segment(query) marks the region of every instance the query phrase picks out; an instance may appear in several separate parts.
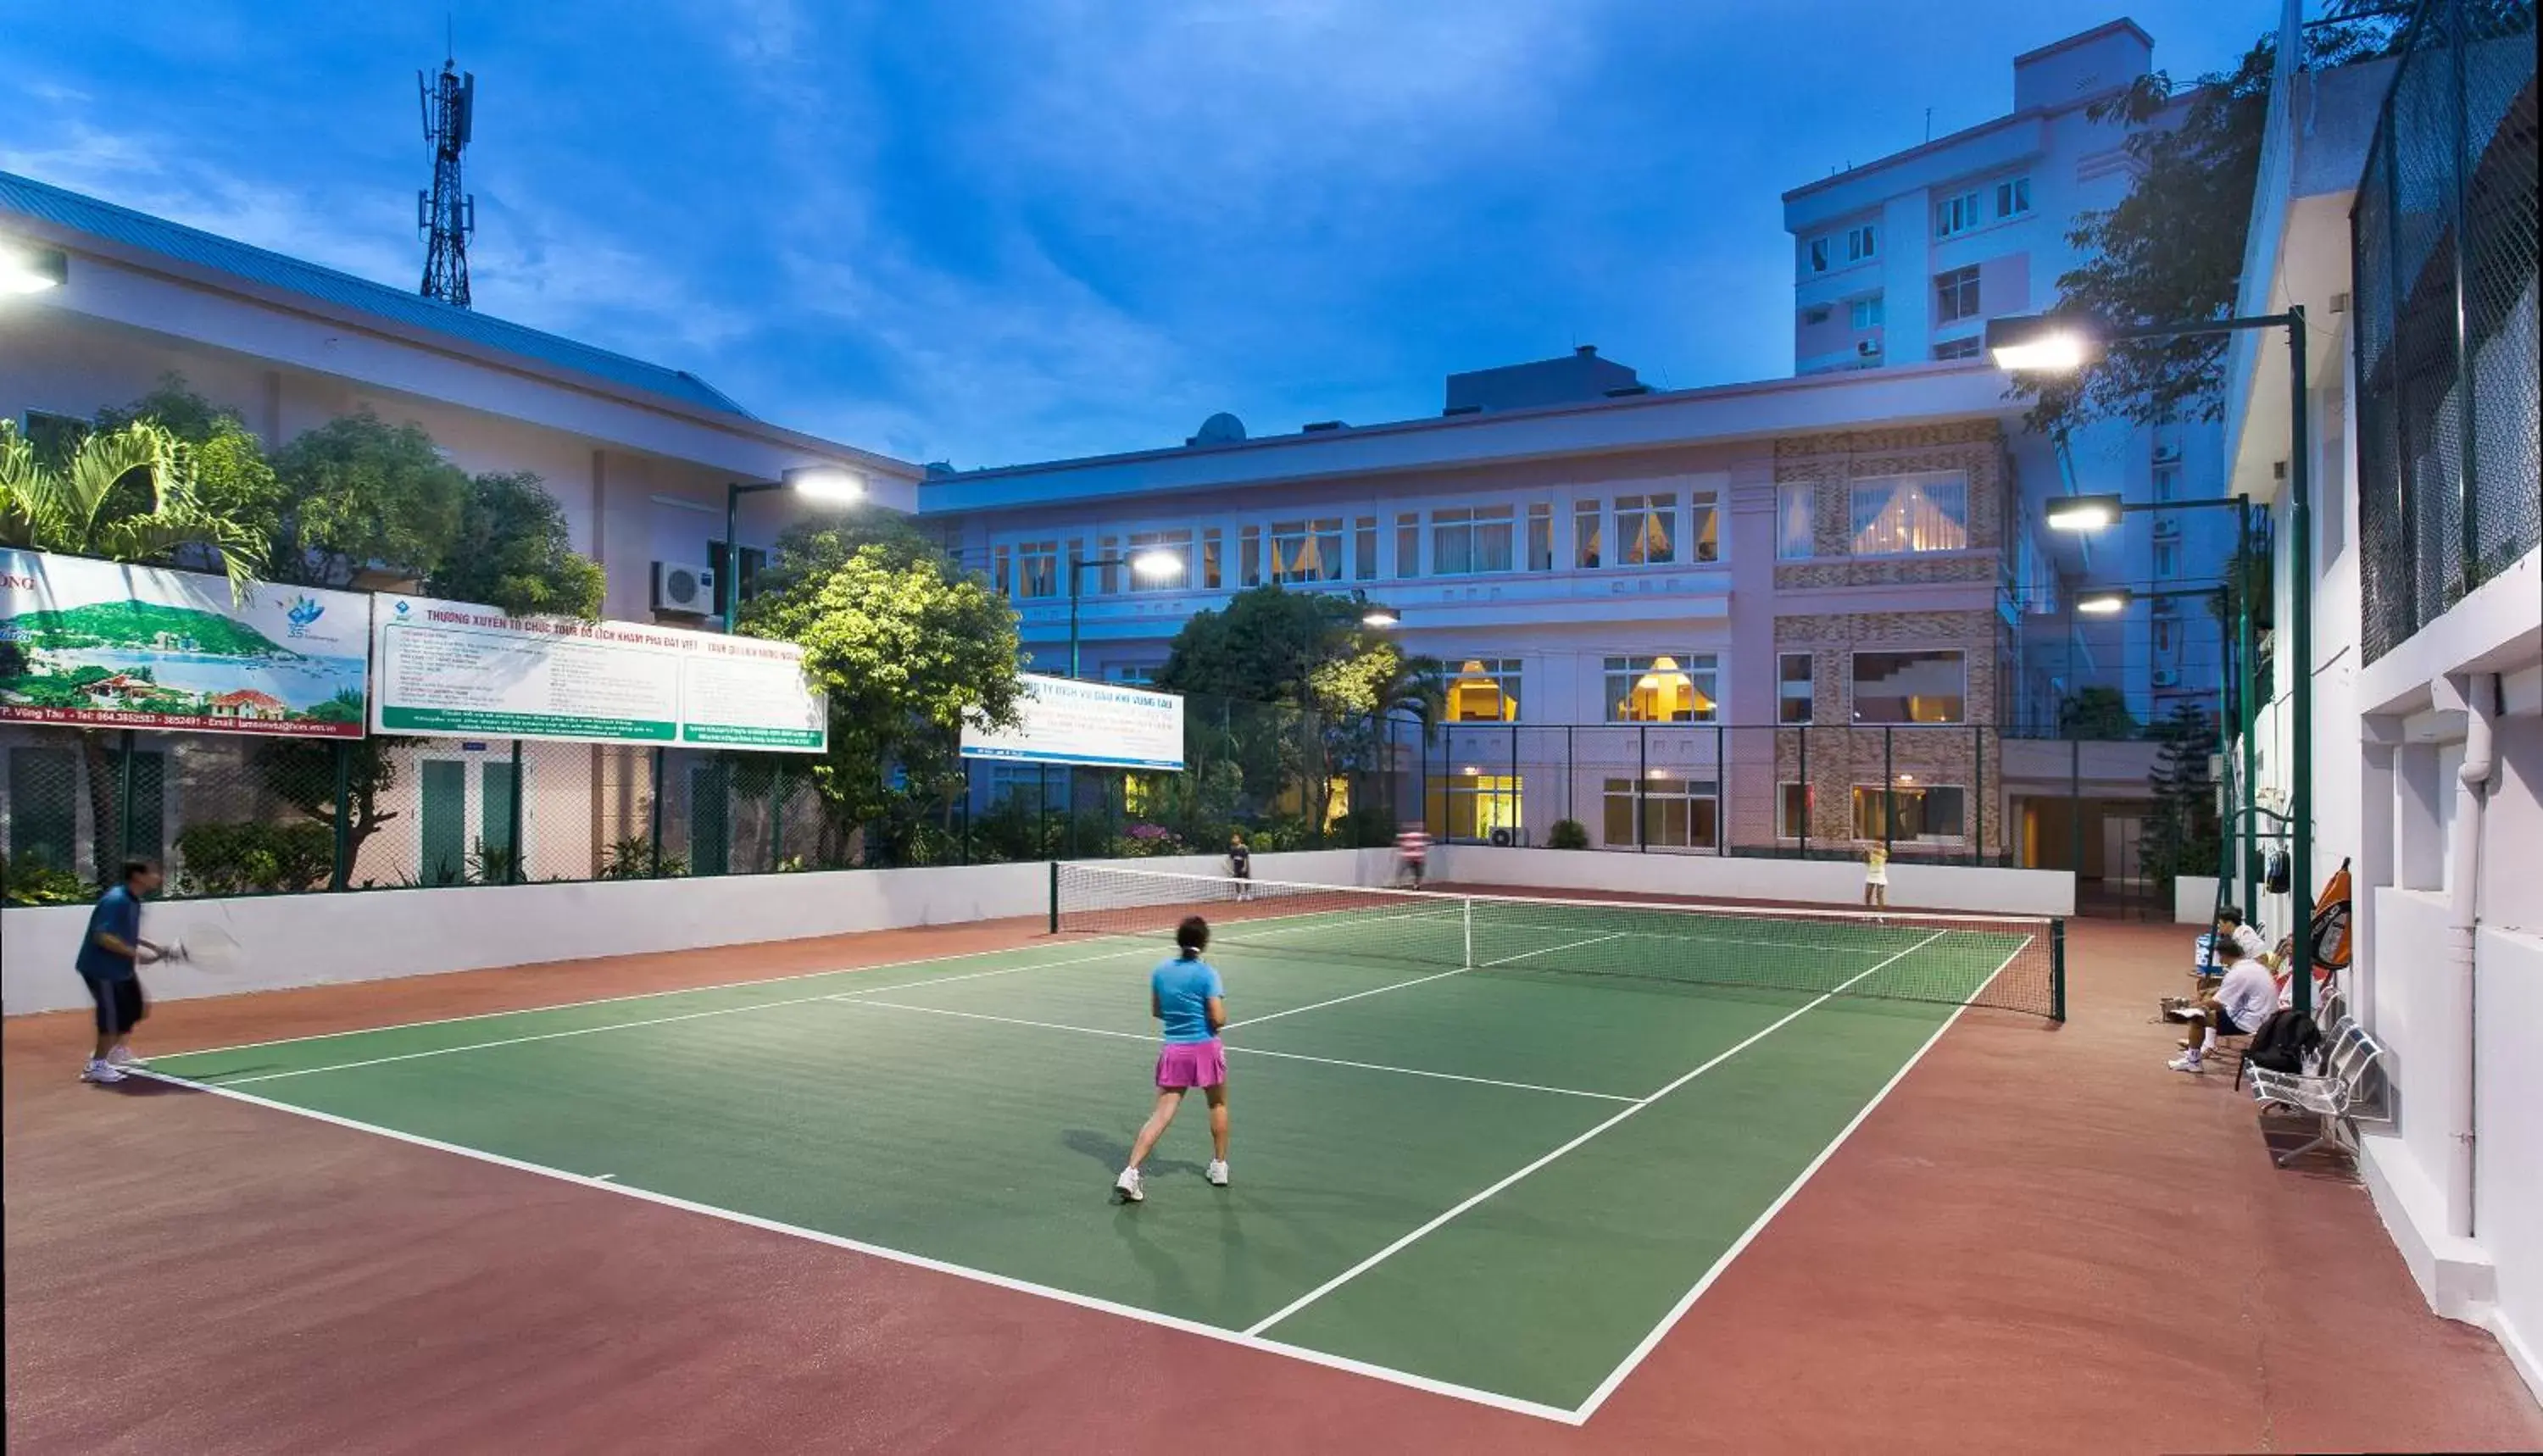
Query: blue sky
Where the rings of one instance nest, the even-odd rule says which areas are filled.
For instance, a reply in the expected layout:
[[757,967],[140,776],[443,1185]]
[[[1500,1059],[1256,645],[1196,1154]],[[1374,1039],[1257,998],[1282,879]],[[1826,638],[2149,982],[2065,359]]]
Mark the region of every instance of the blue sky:
[[406,287],[420,274],[414,191],[428,181],[412,73],[441,61],[445,13],[481,94],[469,181],[480,204],[472,278],[478,308],[704,375],[766,419],[907,458],[977,466],[1176,444],[1212,411],[1236,411],[1257,433],[1435,414],[1445,372],[1547,356],[1587,342],[1669,388],[1789,373],[1790,256],[1779,193],[1837,168],[1912,144],[2006,111],[2012,55],[2126,13],[2155,36],[2157,64],[2183,78],[2223,65],[2273,22],[2270,0],[1964,1],[1947,6],[1844,0],[1466,0],[864,3],[769,0],[509,4],[0,0],[0,167]]

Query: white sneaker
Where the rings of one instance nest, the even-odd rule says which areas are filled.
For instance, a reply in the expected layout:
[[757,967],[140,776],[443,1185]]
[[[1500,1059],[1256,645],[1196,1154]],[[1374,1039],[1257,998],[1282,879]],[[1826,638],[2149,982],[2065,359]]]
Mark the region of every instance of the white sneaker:
[[110,1050],[106,1059],[109,1063],[119,1068],[138,1068],[146,1065],[145,1061],[133,1054],[127,1046],[119,1044]]
[[1134,1203],[1143,1201],[1144,1193],[1141,1175],[1136,1168],[1124,1170],[1117,1181],[1116,1190],[1120,1201]]
[[1204,1174],[1206,1181],[1213,1186],[1224,1188],[1229,1184],[1229,1165],[1223,1160],[1214,1160],[1207,1164]]
[[124,1072],[107,1060],[93,1058],[87,1063],[80,1080],[100,1084],[117,1083],[127,1078]]
[[2167,1063],[2170,1069],[2191,1074],[2203,1074],[2204,1069],[2202,1059],[2186,1054]]

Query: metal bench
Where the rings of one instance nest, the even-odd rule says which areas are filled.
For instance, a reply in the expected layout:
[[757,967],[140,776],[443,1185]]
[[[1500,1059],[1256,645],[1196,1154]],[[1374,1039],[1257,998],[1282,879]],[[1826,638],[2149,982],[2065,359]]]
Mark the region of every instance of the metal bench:
[[2265,1112],[2273,1106],[2317,1118],[2317,1134],[2305,1143],[2275,1157],[2280,1167],[2315,1149],[2329,1144],[2354,1157],[2357,1149],[2350,1128],[2356,1115],[2374,1105],[2386,1047],[2361,1026],[2342,1016],[2328,1044],[2319,1074],[2285,1073],[2258,1067],[2249,1069],[2253,1095]]

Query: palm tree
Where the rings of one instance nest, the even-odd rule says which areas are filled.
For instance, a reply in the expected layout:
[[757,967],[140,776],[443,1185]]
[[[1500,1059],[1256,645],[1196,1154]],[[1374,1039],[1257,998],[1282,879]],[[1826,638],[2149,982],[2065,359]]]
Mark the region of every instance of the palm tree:
[[[84,556],[136,565],[165,566],[189,550],[216,553],[236,599],[243,599],[258,581],[266,544],[258,533],[205,504],[194,490],[193,450],[156,422],[143,421],[85,435],[58,469],[42,462],[13,422],[0,419],[0,546]],[[107,826],[117,822],[113,786],[115,779],[102,730],[81,730],[96,864],[102,881],[113,869]]]

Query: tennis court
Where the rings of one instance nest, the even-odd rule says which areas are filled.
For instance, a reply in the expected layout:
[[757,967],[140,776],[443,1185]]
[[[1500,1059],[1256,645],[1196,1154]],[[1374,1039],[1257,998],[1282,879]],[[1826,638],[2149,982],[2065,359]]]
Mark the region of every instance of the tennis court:
[[[1564,1421],[1582,1421],[1951,1021],[1973,1002],[2055,1014],[2060,974],[2050,921],[1725,910],[1265,885],[1085,866],[1053,873],[1052,936],[1015,950],[162,1057],[158,1075],[433,1145]],[[1206,1129],[1194,1107],[1151,1160],[1146,1203],[1115,1205],[1109,1189],[1147,1108],[1154,1043],[1144,981],[1177,918],[1195,908],[1211,915],[1229,997],[1234,1185],[1205,1185]]]

